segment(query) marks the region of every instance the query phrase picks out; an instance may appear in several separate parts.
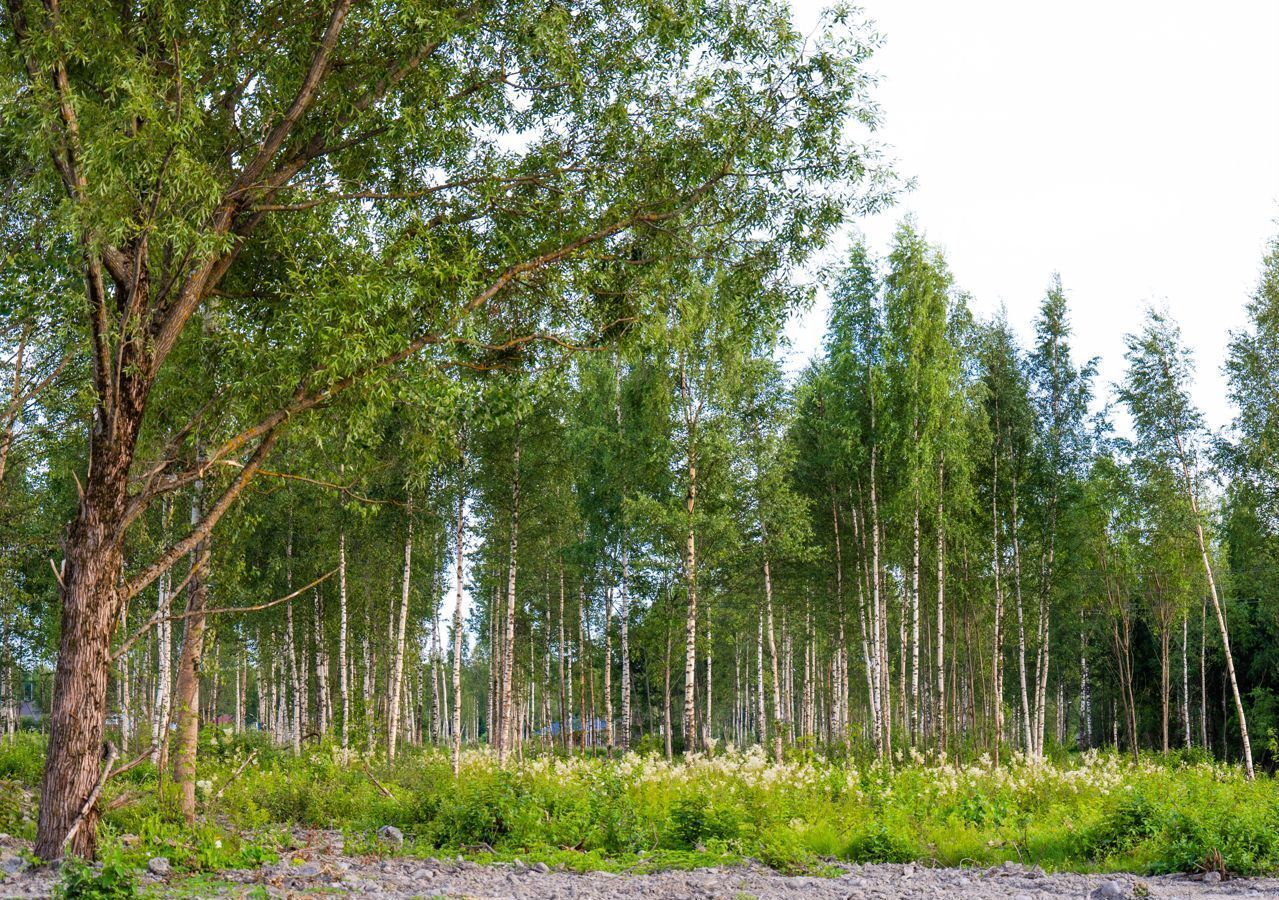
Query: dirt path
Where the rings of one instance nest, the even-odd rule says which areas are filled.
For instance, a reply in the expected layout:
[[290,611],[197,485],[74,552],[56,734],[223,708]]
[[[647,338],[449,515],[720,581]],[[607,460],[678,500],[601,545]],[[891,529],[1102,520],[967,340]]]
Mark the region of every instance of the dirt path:
[[329,861],[270,867],[251,872],[230,873],[228,878],[246,886],[261,883],[272,896],[305,896],[309,892],[328,888],[377,897],[523,898],[553,900],[576,898],[634,898],[638,900],[684,900],[691,897],[730,900],[871,900],[875,898],[970,898],[974,900],[1046,900],[1050,898],[1097,898],[1103,900],[1150,897],[1206,899],[1279,896],[1279,879],[1229,881],[1217,884],[1176,877],[1142,878],[1131,876],[1044,875],[1036,870],[1013,866],[990,870],[934,869],[908,865],[874,865],[855,867],[839,878],[784,877],[762,867],[701,870],[640,875],[541,871],[520,865],[491,866],[394,859],[365,864],[340,858]]

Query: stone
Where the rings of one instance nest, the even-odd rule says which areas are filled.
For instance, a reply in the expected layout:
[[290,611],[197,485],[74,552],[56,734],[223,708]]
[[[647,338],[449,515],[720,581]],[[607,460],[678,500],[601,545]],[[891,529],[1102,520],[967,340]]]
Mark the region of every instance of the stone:
[[402,831],[398,828],[392,825],[384,825],[378,829],[377,834],[380,840],[396,847],[401,847],[404,842],[404,836]]
[[166,858],[162,857],[153,857],[147,861],[147,870],[152,874],[161,877],[165,877],[171,874],[172,868],[170,861]]
[[292,869],[289,874],[296,877],[314,878],[322,874],[322,868],[318,863],[312,862],[307,862]]
[[537,862],[533,867],[534,871],[540,874],[547,874],[550,870],[548,865],[543,862]]
[[1129,893],[1123,884],[1117,881],[1112,880],[1104,882],[1092,891],[1089,896],[1091,900],[1127,900]]
[[1214,884],[1221,882],[1221,876],[1219,872],[1215,871],[1208,871],[1203,874],[1202,879],[1203,883]]
[[11,875],[19,874],[28,868],[27,860],[20,856],[9,856],[0,861],[0,869]]

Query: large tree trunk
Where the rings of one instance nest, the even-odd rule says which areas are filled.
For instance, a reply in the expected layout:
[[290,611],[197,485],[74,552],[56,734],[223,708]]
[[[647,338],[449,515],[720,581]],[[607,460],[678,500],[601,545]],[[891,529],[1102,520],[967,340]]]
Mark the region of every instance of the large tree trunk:
[[[129,473],[143,412],[146,387],[123,373],[120,400],[109,413],[100,406],[95,412],[89,465],[77,513],[67,532],[60,587],[62,611],[60,644],[49,719],[50,729],[40,803],[35,854],[44,860],[62,858],[65,838],[99,778],[110,656],[110,643],[124,597],[121,589],[125,514]],[[65,851],[89,859],[96,853],[97,810],[91,810]]]

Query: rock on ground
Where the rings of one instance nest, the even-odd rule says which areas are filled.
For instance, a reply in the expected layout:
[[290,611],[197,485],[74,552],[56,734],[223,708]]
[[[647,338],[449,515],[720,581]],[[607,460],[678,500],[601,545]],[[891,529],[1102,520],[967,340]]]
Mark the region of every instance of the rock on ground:
[[[291,898],[348,895],[384,898],[517,898],[567,900],[606,897],[610,900],[907,900],[958,898],[965,900],[1091,900],[1138,900],[1143,897],[1206,900],[1279,897],[1279,879],[1235,879],[1219,882],[1174,876],[1044,874],[1039,868],[1008,864],[987,869],[934,868],[890,864],[849,866],[838,878],[783,876],[759,865],[646,874],[580,873],[553,870],[540,863],[481,865],[455,860],[345,855],[338,835],[314,831],[306,836],[306,845],[279,863],[200,877],[199,896],[243,897],[249,894]],[[0,880],[0,897],[48,897],[56,884],[57,873],[47,867],[16,872]],[[183,875],[141,874],[144,896],[194,896]]]

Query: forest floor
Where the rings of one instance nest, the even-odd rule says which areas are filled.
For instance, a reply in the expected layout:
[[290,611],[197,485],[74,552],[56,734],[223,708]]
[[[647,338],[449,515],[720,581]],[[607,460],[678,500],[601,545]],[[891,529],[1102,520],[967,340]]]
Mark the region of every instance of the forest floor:
[[[811,900],[876,900],[955,897],[967,900],[1047,900],[1051,898],[1089,898],[1093,900],[1138,900],[1145,898],[1191,898],[1195,900],[1279,896],[1279,879],[1235,879],[1219,881],[1179,875],[1145,877],[1126,874],[1087,875],[1068,873],[1045,874],[1040,868],[1008,863],[992,868],[933,868],[912,864],[854,864],[830,870],[826,876],[785,876],[758,864],[639,874],[561,871],[519,862],[488,864],[409,857],[345,856],[339,833],[312,834],[308,849],[291,858],[255,868],[160,877],[149,873],[141,877],[136,886],[141,897],[201,898],[206,897],[327,897],[343,895],[395,898],[537,898],[546,900],[605,897],[644,900],[682,900],[686,898]],[[53,868],[26,868],[0,881],[0,897],[51,897],[60,878]]]
[[171,783],[146,763],[107,783],[96,866],[71,861],[59,871],[33,866],[30,854],[44,746],[36,736],[0,744],[0,896],[59,896],[66,898],[360,895],[398,897],[752,897],[877,898],[956,897],[980,900],[1065,897],[1117,900],[1156,897],[1206,898],[1279,895],[1279,780],[1267,773],[1250,782],[1238,767],[1184,754],[1148,755],[1139,762],[1110,753],[1064,754],[1041,761],[902,757],[891,765],[851,758],[826,759],[799,750],[779,765],[757,747],[668,760],[649,754],[602,756],[529,755],[500,766],[485,748],[466,749],[456,776],[448,754],[428,748],[408,749],[393,763],[320,745],[301,755],[212,729],[202,735],[196,822],[189,825],[175,806]]

